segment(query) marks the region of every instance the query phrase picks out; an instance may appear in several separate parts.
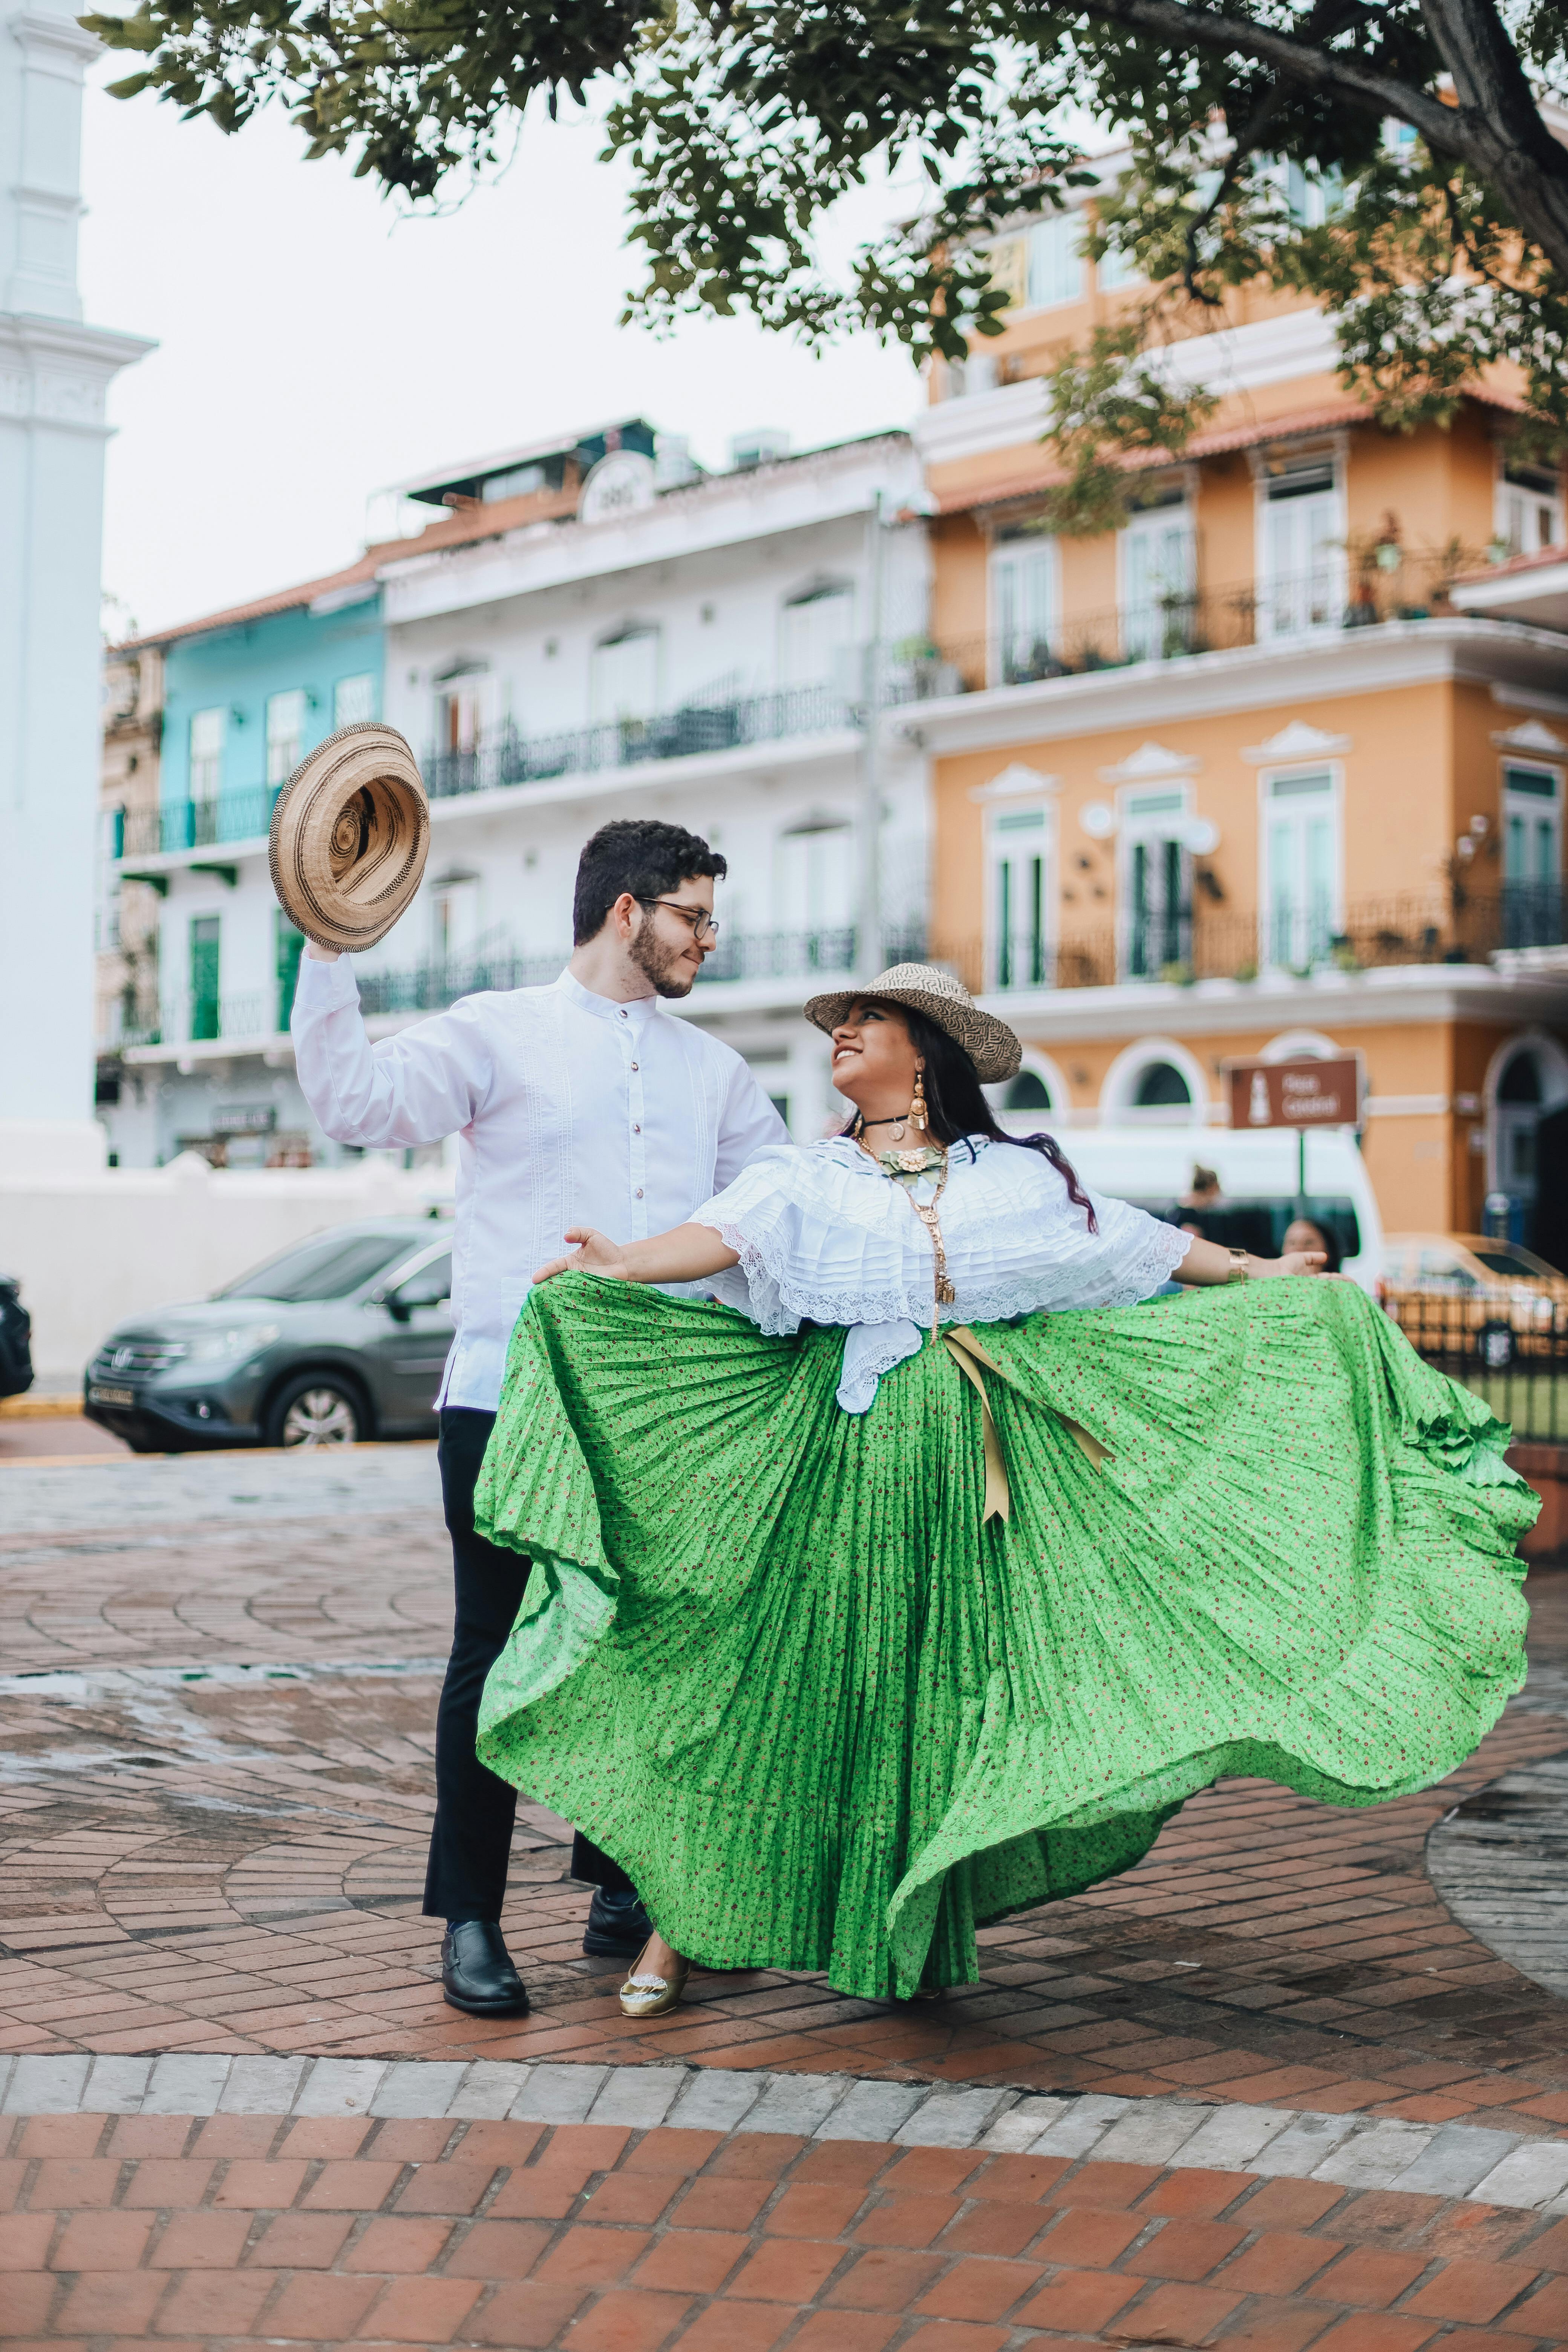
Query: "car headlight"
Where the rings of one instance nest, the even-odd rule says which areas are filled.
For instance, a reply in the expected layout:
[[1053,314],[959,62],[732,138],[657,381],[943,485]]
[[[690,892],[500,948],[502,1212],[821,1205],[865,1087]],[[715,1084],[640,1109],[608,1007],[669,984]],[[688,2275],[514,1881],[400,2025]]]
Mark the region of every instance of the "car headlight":
[[237,1327],[195,1340],[190,1347],[189,1361],[211,1361],[239,1357],[267,1346],[279,1337],[280,1326],[271,1325]]

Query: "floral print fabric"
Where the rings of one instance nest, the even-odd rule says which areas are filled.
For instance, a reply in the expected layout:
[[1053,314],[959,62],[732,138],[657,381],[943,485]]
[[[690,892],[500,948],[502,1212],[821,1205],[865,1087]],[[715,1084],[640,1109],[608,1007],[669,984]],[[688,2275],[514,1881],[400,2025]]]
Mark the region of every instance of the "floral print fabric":
[[[984,1524],[981,1404],[943,1349],[927,1346],[889,1372],[862,1416],[835,1405],[845,1335],[825,1328],[771,1337],[729,1309],[573,1274],[532,1295],[520,1320],[475,1508],[480,1532],[535,1560],[522,1614],[486,1686],[479,1753],[494,1770],[567,1817],[629,1871],[666,1937],[703,1966],[823,1970],[847,1994],[883,1998],[976,1979],[976,1927],[1081,1889],[1139,1861],[1182,1801],[1222,1774],[1259,1774],[1338,1804],[1373,1803],[1441,1779],[1473,1748],[1521,1679],[1524,1611],[1514,1545],[1539,1507],[1500,1458],[1506,1435],[1478,1400],[1422,1363],[1380,1311],[1350,1283],[1275,1279],[1097,1313],[1040,1314],[984,1327],[986,1391],[1008,1469],[1012,1518]],[[1092,1468],[1068,1422],[1109,1449]]]

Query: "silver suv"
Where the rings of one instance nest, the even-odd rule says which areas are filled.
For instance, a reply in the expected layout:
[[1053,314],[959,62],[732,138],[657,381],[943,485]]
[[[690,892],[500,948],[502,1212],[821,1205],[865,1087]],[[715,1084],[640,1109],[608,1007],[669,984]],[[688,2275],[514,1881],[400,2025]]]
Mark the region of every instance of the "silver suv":
[[110,1335],[86,1374],[84,1412],[141,1453],[258,1444],[289,1447],[344,1444],[363,1439],[436,1435],[435,1401],[453,1333],[450,1307],[452,1233],[449,1220],[403,1216],[338,1226],[295,1245],[205,1300],[171,1307],[136,1318]]

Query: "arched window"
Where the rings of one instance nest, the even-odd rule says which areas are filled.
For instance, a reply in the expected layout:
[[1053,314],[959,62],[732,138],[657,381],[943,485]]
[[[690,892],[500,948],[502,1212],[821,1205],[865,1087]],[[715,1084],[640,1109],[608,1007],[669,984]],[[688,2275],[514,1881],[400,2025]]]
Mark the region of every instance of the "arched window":
[[1535,1055],[1526,1050],[1514,1055],[1503,1071],[1498,1087],[1498,1101],[1503,1104],[1539,1106],[1543,1099],[1540,1066]]
[[1193,1098],[1187,1078],[1170,1062],[1155,1061],[1148,1064],[1139,1076],[1132,1099],[1132,1108],[1139,1109],[1166,1108],[1190,1106]]
[[1002,1107],[1007,1112],[1020,1112],[1037,1110],[1049,1110],[1054,1108],[1049,1092],[1043,1078],[1036,1071],[1025,1068],[1007,1086]]

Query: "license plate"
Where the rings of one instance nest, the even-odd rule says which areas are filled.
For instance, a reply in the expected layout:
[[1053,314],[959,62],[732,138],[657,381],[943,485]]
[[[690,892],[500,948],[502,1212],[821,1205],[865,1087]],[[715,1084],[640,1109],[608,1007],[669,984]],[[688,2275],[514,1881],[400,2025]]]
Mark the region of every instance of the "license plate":
[[103,1405],[128,1407],[136,1404],[136,1393],[130,1388],[93,1386],[89,1389],[89,1402]]

